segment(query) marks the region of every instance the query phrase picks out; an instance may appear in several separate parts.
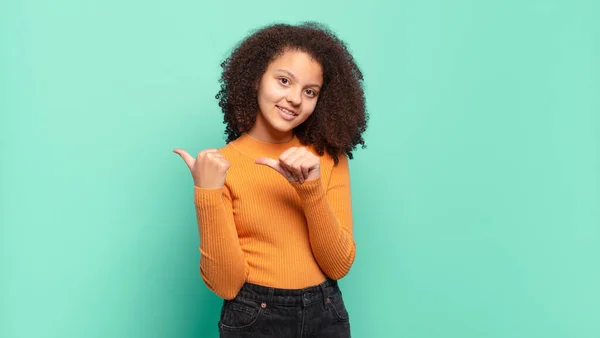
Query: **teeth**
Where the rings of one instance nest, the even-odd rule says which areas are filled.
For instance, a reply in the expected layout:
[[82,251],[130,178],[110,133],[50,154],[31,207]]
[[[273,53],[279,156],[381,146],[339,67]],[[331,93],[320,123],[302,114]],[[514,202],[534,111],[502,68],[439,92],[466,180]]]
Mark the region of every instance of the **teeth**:
[[294,116],[295,114],[284,108],[280,107],[277,107],[285,113],[289,115],[290,115]]

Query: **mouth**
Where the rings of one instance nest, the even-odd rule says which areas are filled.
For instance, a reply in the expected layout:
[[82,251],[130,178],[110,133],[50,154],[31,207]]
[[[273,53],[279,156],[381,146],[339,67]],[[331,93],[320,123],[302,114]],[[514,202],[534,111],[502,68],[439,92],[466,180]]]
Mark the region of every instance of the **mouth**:
[[282,113],[291,116],[296,116],[299,115],[295,113],[295,111],[278,106],[276,106]]

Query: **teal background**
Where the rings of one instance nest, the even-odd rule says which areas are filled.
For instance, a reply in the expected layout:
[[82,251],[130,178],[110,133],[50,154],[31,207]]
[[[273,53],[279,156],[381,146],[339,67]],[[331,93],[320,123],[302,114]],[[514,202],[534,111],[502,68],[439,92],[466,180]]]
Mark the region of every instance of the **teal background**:
[[369,147],[357,150],[351,166],[357,259],[349,275],[341,281],[355,337],[489,337],[600,338],[600,5],[593,1],[354,1],[299,2],[265,1],[206,2],[190,1],[57,1],[13,0],[0,4],[0,192],[0,337],[216,337],[220,300],[203,285],[198,269],[199,252],[189,171],[172,149],[179,146],[192,153],[224,145],[222,118],[215,99],[222,58],[252,29],[274,22],[297,23],[304,20],[324,21],[347,43],[364,73],[370,124],[365,137]]

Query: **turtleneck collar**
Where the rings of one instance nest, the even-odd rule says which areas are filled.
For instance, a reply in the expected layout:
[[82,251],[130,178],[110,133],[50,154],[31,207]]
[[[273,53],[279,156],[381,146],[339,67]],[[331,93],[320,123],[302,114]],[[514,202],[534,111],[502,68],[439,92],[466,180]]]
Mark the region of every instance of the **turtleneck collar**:
[[241,152],[254,159],[261,157],[268,157],[276,159],[286,150],[292,147],[299,147],[303,146],[295,134],[291,141],[283,143],[272,143],[258,140],[249,135],[249,134],[245,132],[235,140],[230,142],[233,147]]

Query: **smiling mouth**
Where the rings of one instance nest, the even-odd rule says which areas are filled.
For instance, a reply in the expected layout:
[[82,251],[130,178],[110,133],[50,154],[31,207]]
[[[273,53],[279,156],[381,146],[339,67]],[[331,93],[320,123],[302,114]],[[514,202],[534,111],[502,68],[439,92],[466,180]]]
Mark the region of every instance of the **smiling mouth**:
[[279,110],[285,114],[292,116],[296,116],[298,115],[286,109],[279,106],[276,106]]

